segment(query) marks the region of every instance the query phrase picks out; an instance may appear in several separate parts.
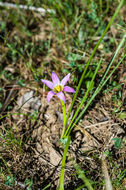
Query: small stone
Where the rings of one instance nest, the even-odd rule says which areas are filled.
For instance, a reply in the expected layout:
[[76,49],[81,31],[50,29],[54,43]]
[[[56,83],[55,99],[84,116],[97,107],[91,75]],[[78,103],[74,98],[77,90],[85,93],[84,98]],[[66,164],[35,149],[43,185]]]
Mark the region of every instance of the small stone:
[[52,164],[55,166],[57,166],[61,160],[61,156],[57,153],[53,147],[49,147],[49,152],[51,165]]

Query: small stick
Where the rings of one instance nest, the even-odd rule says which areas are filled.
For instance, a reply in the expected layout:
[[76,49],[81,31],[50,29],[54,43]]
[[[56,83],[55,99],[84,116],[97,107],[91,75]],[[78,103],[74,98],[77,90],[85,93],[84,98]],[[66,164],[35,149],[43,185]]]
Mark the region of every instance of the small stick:
[[[100,122],[100,123],[97,123],[84,127],[84,129],[92,128],[93,127],[101,126],[101,127],[104,126],[105,124],[112,125],[112,126],[119,125],[117,123],[113,123],[113,120],[108,120],[108,121]],[[101,125],[102,125],[102,126]]]
[[79,129],[83,134],[91,139],[93,139],[98,146],[100,147],[100,143],[90,134],[84,129],[77,125],[75,125],[77,129]]
[[17,9],[19,7],[21,9],[34,11],[39,12],[45,14],[46,12],[53,13],[54,13],[54,10],[41,8],[39,6],[39,8],[32,6],[23,5],[19,4],[20,5],[12,3],[8,3],[4,2],[6,3],[0,2],[0,6],[4,6],[4,7]]

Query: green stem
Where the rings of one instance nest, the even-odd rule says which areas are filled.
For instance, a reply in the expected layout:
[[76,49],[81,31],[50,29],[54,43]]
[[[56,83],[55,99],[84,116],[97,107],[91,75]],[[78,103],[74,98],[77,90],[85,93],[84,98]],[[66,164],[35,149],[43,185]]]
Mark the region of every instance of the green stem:
[[102,13],[102,0],[99,0],[100,10],[101,15]]
[[81,85],[84,78],[85,74],[92,59],[95,54],[95,53],[103,38],[107,32],[114,20],[118,14],[119,11],[124,2],[124,0],[121,0],[121,1],[114,14],[110,20],[101,37],[97,43],[94,49],[93,50],[92,54],[90,56],[83,72],[77,88],[76,91],[75,95],[74,95],[72,103],[70,108],[66,119],[65,124],[66,125],[71,112],[75,101],[79,91]]
[[85,175],[83,170],[81,169],[79,165],[75,165],[75,168],[77,173],[79,177],[80,178],[81,178],[85,185],[88,189],[89,190],[94,190],[94,189],[89,181]]
[[63,128],[61,136],[61,138],[64,136],[65,128],[66,114],[66,110],[65,103],[61,100],[60,99],[61,103],[63,112]]
[[[81,117],[85,112],[90,104],[98,93],[99,93],[103,86],[104,86],[111,76],[115,71],[118,67],[125,57],[126,55],[124,55],[120,62],[117,64],[107,78],[108,79],[105,79],[115,59],[120,50],[124,43],[126,38],[126,34],[125,34],[122,39],[119,45],[116,50],[114,55],[105,72],[99,84],[94,93],[90,99],[87,103],[84,108],[79,115],[74,123],[75,125],[78,122]],[[69,134],[70,134],[70,132],[74,125],[72,127],[73,122],[77,115],[79,111],[86,99],[84,98],[87,98],[87,93],[88,93],[87,91],[83,99],[82,100],[82,101],[74,115],[65,133],[64,137],[68,135]],[[99,66],[100,62],[97,67],[95,72],[96,74],[97,72],[97,71],[100,65]],[[92,83],[94,79],[92,77],[92,81],[91,81]],[[93,76],[95,79],[95,75],[94,73],[94,76]],[[89,88],[90,90],[90,85]],[[69,130],[69,133],[68,132]]]
[[71,138],[70,137],[69,135],[67,141],[67,142],[65,147],[62,160],[61,169],[60,181],[60,185],[59,190],[64,190],[64,177],[65,167],[66,157],[67,153]]
[[107,14],[109,10],[109,0],[107,0],[107,3],[105,13]]
[[126,53],[120,61],[115,67],[106,79],[101,85],[101,82],[90,99],[83,110],[81,112],[78,117],[73,124],[69,130],[65,135],[65,136],[69,135],[71,131],[75,125],[80,119],[87,109],[93,100],[96,96],[101,90],[106,83],[115,71],[122,62],[126,56]]
[[74,190],[82,190],[85,186],[85,184],[82,185],[76,189]]
[[78,108],[77,109],[77,110],[74,115],[65,133],[64,136],[64,138],[66,133],[67,135],[67,133],[72,125],[73,123],[73,122],[77,116],[77,115],[79,112],[81,108],[86,100],[89,93],[92,87],[92,85],[96,76],[97,73],[100,67],[102,60],[100,60],[95,71],[91,81],[89,87],[86,92]]
[[4,159],[2,155],[0,153],[0,157],[2,160],[7,169],[7,170],[11,177],[12,179],[13,176],[8,166],[6,161]]

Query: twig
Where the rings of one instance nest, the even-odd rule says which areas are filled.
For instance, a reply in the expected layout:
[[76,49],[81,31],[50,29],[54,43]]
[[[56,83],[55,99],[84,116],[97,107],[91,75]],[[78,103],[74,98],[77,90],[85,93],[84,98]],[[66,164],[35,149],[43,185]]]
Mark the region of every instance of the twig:
[[113,122],[113,120],[109,120],[107,121],[106,121],[98,123],[93,124],[85,127],[84,129],[90,128],[94,127],[101,126],[107,125],[106,124],[114,126],[119,124],[115,123],[111,123]]
[[77,129],[79,129],[83,134],[91,139],[93,139],[96,144],[100,147],[100,143],[90,134],[84,129],[77,125],[75,125]]
[[4,2],[6,3],[0,2],[0,6],[3,6],[7,8],[12,8],[17,9],[19,7],[21,9],[34,11],[39,12],[44,14],[48,12],[50,13],[54,13],[54,10],[41,8],[39,7],[38,9],[37,7],[24,5],[11,3],[8,3]]

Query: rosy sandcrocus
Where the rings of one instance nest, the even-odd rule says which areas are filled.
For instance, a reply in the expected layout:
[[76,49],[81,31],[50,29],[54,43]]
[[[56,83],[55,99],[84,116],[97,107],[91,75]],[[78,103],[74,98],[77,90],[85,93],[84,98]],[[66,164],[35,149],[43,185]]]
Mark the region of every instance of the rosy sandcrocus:
[[75,93],[75,90],[72,88],[68,86],[65,86],[68,81],[70,77],[70,73],[64,77],[61,81],[61,83],[57,75],[55,74],[57,73],[52,72],[52,82],[50,81],[41,79],[41,81],[51,89],[52,90],[48,92],[47,98],[48,102],[52,99],[51,98],[55,95],[61,100],[65,103],[65,97],[63,92],[66,92]]

